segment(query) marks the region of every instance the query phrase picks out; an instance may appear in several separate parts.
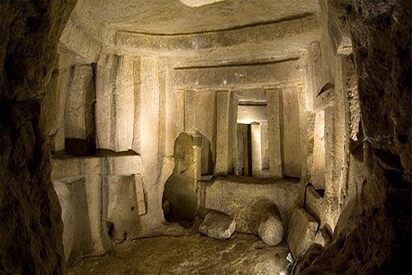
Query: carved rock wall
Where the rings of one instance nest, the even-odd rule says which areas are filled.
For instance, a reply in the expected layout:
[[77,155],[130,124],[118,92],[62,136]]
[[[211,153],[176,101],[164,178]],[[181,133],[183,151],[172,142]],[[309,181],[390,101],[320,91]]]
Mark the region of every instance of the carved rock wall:
[[[412,95],[411,69],[412,63],[412,46],[410,36],[412,25],[412,2],[407,0],[371,1],[359,0],[355,1],[331,1],[329,8],[329,20],[337,19],[342,28],[346,28],[352,35],[356,68],[358,80],[362,127],[365,136],[364,143],[365,164],[367,169],[360,196],[354,202],[349,204],[337,225],[334,242],[311,263],[302,268],[302,274],[310,274],[322,272],[332,272],[350,274],[403,273],[411,271],[412,208],[411,201],[412,190],[411,163],[412,149],[411,142],[412,126],[410,122]],[[350,175],[357,178],[363,177],[360,170]]]
[[55,1],[19,0],[17,1],[0,1],[0,220],[0,273],[36,273],[40,274],[61,273],[63,261],[62,226],[60,215],[60,207],[50,179],[49,151],[44,134],[47,118],[41,119],[42,111],[41,100],[51,79],[57,77],[53,72],[56,62],[56,49],[59,38],[76,0]]

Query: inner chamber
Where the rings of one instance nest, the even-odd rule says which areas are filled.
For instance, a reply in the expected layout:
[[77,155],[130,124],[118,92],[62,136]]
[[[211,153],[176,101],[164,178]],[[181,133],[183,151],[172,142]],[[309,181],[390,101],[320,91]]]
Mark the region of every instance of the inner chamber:
[[[99,9],[86,1],[79,1],[60,40],[58,74],[53,95],[46,98],[46,104],[55,110],[50,135],[53,153],[52,179],[61,204],[64,227],[64,246],[67,265],[78,273],[85,272],[77,263],[90,256],[100,256],[112,251],[121,252],[125,245],[134,251],[170,241],[171,236],[182,238],[175,242],[194,249],[206,238],[229,239],[235,246],[250,242],[259,242],[266,252],[276,250],[281,257],[264,261],[263,273],[283,272],[314,243],[324,246],[330,241],[342,209],[359,193],[358,183],[349,176],[349,165],[362,166],[362,159],[349,150],[359,142],[359,108],[352,53],[344,30],[325,28],[325,15],[317,0],[307,1],[307,5],[260,4],[250,8],[265,19],[261,22],[251,22],[250,10],[243,10],[245,21],[239,22],[234,1],[209,1],[206,6],[198,1],[186,5],[177,1],[172,5],[162,1],[147,5],[148,22],[142,23],[137,7],[106,0]],[[173,272],[201,270],[204,263],[197,263],[195,270],[183,269],[184,264],[175,258],[168,268]],[[192,29],[183,23],[191,18],[193,12],[199,19]],[[250,274],[259,273],[258,263],[252,262]],[[264,256],[253,250],[240,257]],[[223,264],[214,271],[226,272],[231,268]],[[211,250],[216,245],[221,248],[229,243],[210,243]],[[103,17],[102,7],[111,7]],[[189,248],[185,252],[190,262],[191,253]],[[159,9],[165,18],[155,14]],[[149,236],[154,243],[145,242]]]

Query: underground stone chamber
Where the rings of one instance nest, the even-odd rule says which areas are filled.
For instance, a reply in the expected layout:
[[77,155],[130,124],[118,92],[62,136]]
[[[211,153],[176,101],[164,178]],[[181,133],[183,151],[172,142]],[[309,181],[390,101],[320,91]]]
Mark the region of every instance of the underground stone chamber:
[[2,66],[0,82],[0,216],[4,222],[0,229],[0,273],[139,274],[336,274],[402,274],[411,272],[411,151],[410,94],[411,40],[411,3],[400,0],[382,1],[288,0],[272,1],[196,0],[150,1],[74,0],[38,2],[29,0],[1,3],[0,59]]

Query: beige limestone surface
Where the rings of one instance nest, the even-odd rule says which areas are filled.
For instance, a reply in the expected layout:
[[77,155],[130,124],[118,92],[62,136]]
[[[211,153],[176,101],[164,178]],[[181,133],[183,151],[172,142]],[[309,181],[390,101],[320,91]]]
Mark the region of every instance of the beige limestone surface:
[[211,211],[206,215],[204,220],[199,227],[199,232],[200,232],[210,237],[223,240],[229,239],[234,232],[236,227],[236,223],[234,219],[224,213],[220,213],[215,211]]
[[305,252],[314,241],[318,228],[318,224],[314,217],[307,212],[302,208],[296,208],[293,212],[289,223],[289,227],[287,235],[287,241],[291,252],[295,258],[299,257],[303,253]]
[[303,203],[303,186],[295,182],[283,180],[261,179],[253,179],[249,177],[242,177],[231,176],[227,177],[220,177],[211,182],[203,182],[199,184],[199,193],[200,207],[206,209],[210,209],[222,212],[234,217],[236,224],[236,231],[238,232],[258,234],[258,227],[269,211],[273,211],[273,206],[277,207],[280,213],[280,217],[286,230],[292,210]]
[[287,264],[286,257],[288,253],[287,247],[283,244],[273,247],[266,246],[258,237],[246,234],[234,234],[230,240],[222,241],[197,234],[183,237],[161,237],[140,239],[128,244],[115,245],[115,254],[85,259],[73,268],[68,270],[67,274],[194,274],[278,274],[286,269]]
[[[317,0],[282,0],[274,1],[268,0],[256,1],[241,1],[231,0],[218,3],[197,8],[191,8],[185,5],[180,0],[159,0],[155,1],[135,0],[79,0],[73,13],[74,17],[79,18],[80,25],[87,26],[90,31],[96,31],[101,27],[138,32],[157,34],[189,33],[194,32],[233,28],[238,26],[270,21],[280,21],[282,19],[309,13],[315,13],[320,9]],[[186,2],[215,2],[217,1],[192,1]],[[90,22],[95,24],[90,26]]]

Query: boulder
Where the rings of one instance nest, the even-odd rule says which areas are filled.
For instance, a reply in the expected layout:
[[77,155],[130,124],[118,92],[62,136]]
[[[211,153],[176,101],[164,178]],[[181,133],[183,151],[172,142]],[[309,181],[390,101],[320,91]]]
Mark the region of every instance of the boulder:
[[311,215],[302,208],[296,208],[293,212],[290,220],[288,229],[287,240],[289,247],[295,259],[300,255],[307,250],[309,246],[313,243],[318,229],[318,223],[312,215]]
[[259,226],[258,231],[258,233],[263,242],[265,242],[267,245],[274,246],[278,244],[282,241],[283,237],[283,227],[281,219],[277,215],[273,214],[269,214],[262,222]]
[[200,232],[210,237],[220,239],[229,239],[235,230],[236,226],[235,220],[229,216],[223,213],[213,211],[208,213],[199,228]]

